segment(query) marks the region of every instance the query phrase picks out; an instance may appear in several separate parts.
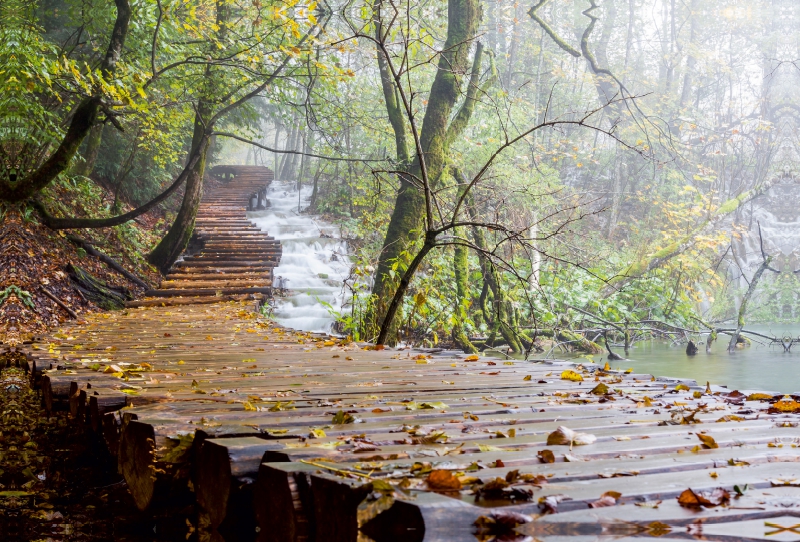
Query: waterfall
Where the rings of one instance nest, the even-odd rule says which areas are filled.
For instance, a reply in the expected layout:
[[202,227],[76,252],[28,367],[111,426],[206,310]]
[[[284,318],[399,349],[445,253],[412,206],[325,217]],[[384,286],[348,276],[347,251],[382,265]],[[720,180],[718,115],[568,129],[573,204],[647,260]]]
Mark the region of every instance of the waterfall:
[[323,332],[330,332],[335,320],[324,303],[328,303],[340,313],[349,296],[343,284],[350,272],[351,266],[346,241],[341,240],[339,228],[322,220],[317,216],[299,213],[298,209],[308,208],[312,191],[310,185],[298,191],[296,181],[276,181],[268,187],[267,198],[269,205],[267,210],[251,212],[247,214],[252,222],[270,235],[281,241],[283,252],[279,266],[274,269],[275,287],[288,289],[285,296],[275,298],[274,319],[283,326],[299,330]]

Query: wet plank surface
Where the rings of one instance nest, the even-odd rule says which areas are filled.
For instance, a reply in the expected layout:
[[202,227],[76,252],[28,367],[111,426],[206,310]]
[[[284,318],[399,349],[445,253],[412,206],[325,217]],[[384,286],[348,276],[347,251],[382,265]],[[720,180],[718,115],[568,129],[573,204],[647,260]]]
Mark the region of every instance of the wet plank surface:
[[273,179],[273,173],[269,168],[257,166],[222,166],[214,169],[230,178],[202,198],[196,218],[194,232],[185,256],[171,268],[157,289],[146,291],[144,299],[127,303],[128,307],[178,305],[209,302],[207,298],[238,299],[260,297],[271,294],[272,270],[280,262],[281,244],[245,218],[248,208],[263,208],[266,204],[266,189]]
[[[231,540],[258,537],[267,540],[405,540],[463,540],[482,527],[488,540],[507,522],[536,538],[597,535],[598,518],[631,518],[640,527],[619,536],[653,536],[647,525],[657,521],[685,532],[686,518],[757,522],[797,508],[793,487],[799,477],[796,399],[756,395],[692,381],[656,377],[586,364],[471,358],[457,352],[375,349],[326,337],[282,329],[257,317],[251,301],[137,309],[88,317],[86,322],[44,337],[27,351],[47,409],[70,409],[77,429],[101,433],[140,508],[156,507],[179,494],[192,491],[211,529],[218,528]],[[679,506],[677,497],[689,487],[697,493],[720,487],[729,491],[730,501],[695,509]],[[733,485],[749,490],[737,501]],[[558,430],[566,439],[553,441]]]

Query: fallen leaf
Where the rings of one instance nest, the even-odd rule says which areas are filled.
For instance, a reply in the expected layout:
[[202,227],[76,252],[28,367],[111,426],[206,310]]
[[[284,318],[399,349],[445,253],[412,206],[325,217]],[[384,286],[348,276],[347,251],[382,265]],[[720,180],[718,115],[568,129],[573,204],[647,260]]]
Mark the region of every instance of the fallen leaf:
[[565,454],[564,457],[565,462],[569,462],[574,463],[578,462],[582,462],[586,461],[582,458],[574,455],[569,454]]
[[554,453],[548,449],[538,451],[537,455],[539,459],[542,463],[555,463],[555,458]]
[[522,379],[525,381],[529,381],[533,378],[532,377],[531,375],[527,375]]
[[703,434],[697,433],[696,436],[701,440],[703,444],[703,448],[709,449],[713,449],[720,448],[713,437]]
[[521,539],[515,529],[520,525],[528,523],[533,520],[531,517],[516,512],[502,511],[494,511],[485,516],[481,516],[473,523],[477,530],[476,535],[480,540],[510,540]]
[[785,396],[771,406],[768,410],[769,413],[795,413],[800,412],[800,404],[796,401],[789,395],[783,395]]
[[621,496],[621,493],[614,491],[607,491],[596,501],[591,502],[588,504],[589,508],[598,508],[611,506],[615,506]]
[[790,479],[782,479],[770,479],[769,482],[772,487],[784,487],[788,486],[795,487],[800,487],[800,481],[794,478]]
[[604,395],[609,393],[609,389],[607,385],[603,383],[600,383],[596,386],[590,392],[591,394],[598,395]]
[[583,377],[578,373],[574,371],[570,370],[566,370],[561,373],[561,379],[566,380],[578,382],[579,381],[583,381]]
[[430,472],[426,480],[426,483],[429,489],[437,491],[459,491],[462,487],[461,481],[448,470],[438,469]]
[[680,505],[689,508],[714,507],[730,502],[730,494],[723,488],[717,488],[708,492],[695,492],[689,488],[682,492],[677,498]]
[[475,354],[468,356],[463,360],[469,362],[477,361],[480,359],[478,355],[473,355]]
[[717,423],[729,422],[733,421],[740,422],[745,420],[745,418],[735,415],[725,415],[717,420]]
[[355,423],[355,418],[351,414],[347,413],[346,414],[343,410],[339,410],[334,416],[331,422],[336,425]]
[[571,449],[573,445],[586,445],[594,443],[597,439],[594,435],[586,433],[579,433],[567,428],[563,426],[559,426],[556,430],[548,435],[547,441],[547,445],[568,445]]

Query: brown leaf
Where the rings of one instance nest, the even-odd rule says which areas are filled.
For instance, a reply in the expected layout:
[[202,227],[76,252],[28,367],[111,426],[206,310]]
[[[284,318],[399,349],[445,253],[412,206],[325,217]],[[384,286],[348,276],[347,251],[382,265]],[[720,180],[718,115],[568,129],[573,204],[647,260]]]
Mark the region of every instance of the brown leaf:
[[548,449],[538,451],[537,455],[539,459],[542,463],[554,463],[555,461],[554,453]]
[[431,471],[426,481],[428,488],[432,490],[445,491],[457,491],[461,489],[462,485],[460,481],[451,471],[439,469]]
[[550,445],[567,445],[571,447],[574,445],[585,445],[594,443],[596,440],[596,436],[586,433],[579,433],[567,428],[563,426],[559,426],[556,430],[548,435],[547,444]]
[[785,395],[785,396],[775,403],[774,403],[772,407],[768,409],[768,413],[796,413],[800,412],[800,404],[796,401],[789,395]]
[[717,420],[717,423],[721,423],[734,421],[738,422],[746,420],[745,419],[745,418],[735,415],[730,414],[732,415],[726,415],[722,417]]
[[602,497],[596,501],[591,502],[588,504],[589,508],[597,508],[613,506],[617,505],[617,500],[613,497],[607,495]]
[[717,488],[710,492],[701,492],[697,493],[689,488],[681,493],[677,498],[680,505],[689,508],[715,507],[730,501],[730,494],[723,488]]

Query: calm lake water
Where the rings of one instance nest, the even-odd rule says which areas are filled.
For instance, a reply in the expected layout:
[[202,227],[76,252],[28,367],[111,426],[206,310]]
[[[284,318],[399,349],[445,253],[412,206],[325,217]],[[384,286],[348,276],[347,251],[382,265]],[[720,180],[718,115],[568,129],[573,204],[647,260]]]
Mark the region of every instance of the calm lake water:
[[[727,353],[727,336],[720,335],[720,339],[712,345],[711,353],[706,354],[704,345],[700,345],[698,354],[689,358],[685,353],[685,343],[673,346],[663,341],[649,341],[637,343],[629,352],[629,361],[610,362],[613,368],[633,368],[635,372],[694,379],[699,383],[709,382],[732,389],[770,391],[778,393],[800,393],[800,344],[795,344],[790,353],[784,353],[781,346],[762,346],[754,342],[750,347],[738,350],[732,354]],[[746,326],[751,330],[771,336],[792,336],[796,338],[800,335],[800,325],[763,324]],[[606,355],[595,355],[594,362],[601,364],[605,363]],[[622,348],[611,347],[622,356]],[[563,354],[554,353],[554,357],[563,357]]]

